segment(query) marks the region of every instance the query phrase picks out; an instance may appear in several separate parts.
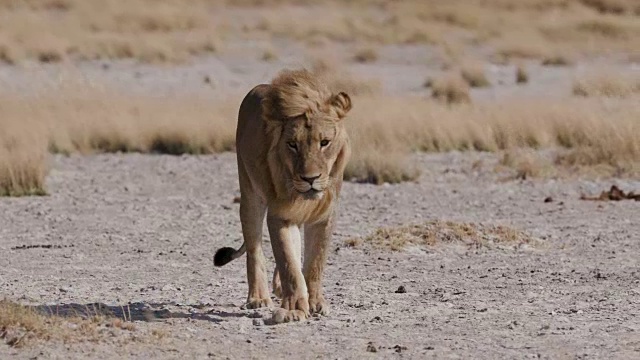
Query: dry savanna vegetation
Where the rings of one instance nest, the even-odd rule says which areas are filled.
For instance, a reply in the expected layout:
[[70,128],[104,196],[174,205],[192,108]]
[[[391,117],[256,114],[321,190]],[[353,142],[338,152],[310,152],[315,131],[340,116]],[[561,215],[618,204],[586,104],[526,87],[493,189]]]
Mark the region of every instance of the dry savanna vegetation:
[[[183,0],[179,1],[131,0],[126,2],[114,0],[0,0],[0,60],[14,65],[26,60],[57,62],[69,59],[136,59],[143,62],[181,62],[193,57],[221,51],[228,42],[249,37],[271,37],[286,38],[305,43],[312,47],[331,41],[371,44],[431,44],[447,49],[463,49],[480,44],[491,45],[497,59],[538,58],[556,64],[577,55],[621,51],[637,52],[640,47],[639,22],[640,6],[636,0],[455,0],[451,1],[429,0],[388,1],[376,0],[360,0],[348,2],[333,0],[309,1],[301,0]],[[355,58],[368,61],[372,58],[372,52],[368,51]],[[302,11],[299,5],[317,7],[316,11]],[[239,10],[247,12],[253,16],[239,16]]]
[[603,71],[596,71],[588,75],[583,76],[575,80],[573,86],[573,93],[578,96],[587,97],[629,97],[635,95],[640,94],[640,75],[633,76],[614,73]]
[[533,245],[539,241],[526,233],[504,225],[496,225],[435,220],[426,223],[403,226],[383,228],[378,229],[372,234],[364,238],[353,238],[346,241],[347,246],[356,247],[366,243],[376,247],[400,251],[410,246],[427,247],[442,243],[449,244],[461,244],[472,248],[505,246],[518,247],[526,244]]
[[91,341],[96,342],[109,337],[117,336],[119,332],[132,332],[136,330],[133,323],[125,319],[103,315],[88,307],[82,314],[66,316],[56,315],[53,311],[43,312],[33,307],[25,306],[5,299],[0,301],[0,337],[8,346],[19,348],[40,341],[61,341],[66,343]]
[[[539,161],[523,159],[517,149],[562,149],[550,164],[576,170],[585,167],[597,167],[599,174],[633,175],[639,173],[640,142],[637,136],[640,131],[640,102],[634,93],[624,97],[601,97],[610,94],[612,90],[591,90],[587,92],[597,98],[575,97],[555,102],[547,100],[519,100],[504,104],[458,102],[455,95],[443,93],[448,103],[416,96],[395,97],[381,94],[367,81],[346,77],[341,70],[329,71],[325,64],[315,64],[315,71],[327,81],[334,90],[346,90],[353,94],[355,107],[347,120],[355,150],[346,174],[349,180],[377,183],[415,180],[419,174],[409,154],[416,151],[438,152],[455,150],[509,151],[516,155],[508,155],[502,163],[522,170],[522,177],[541,175],[549,172],[536,170]],[[24,195],[45,193],[44,180],[47,171],[47,153],[135,152],[177,154],[204,154],[233,150],[236,112],[242,95],[230,96],[228,100],[213,102],[206,98],[178,97],[125,96],[109,89],[79,88],[70,87],[62,91],[39,94],[36,105],[33,97],[4,94],[0,97],[0,116],[3,120],[3,132],[0,137],[0,190],[3,195]],[[467,84],[458,73],[455,85],[468,89]],[[434,93],[440,90],[437,80],[434,84]]]

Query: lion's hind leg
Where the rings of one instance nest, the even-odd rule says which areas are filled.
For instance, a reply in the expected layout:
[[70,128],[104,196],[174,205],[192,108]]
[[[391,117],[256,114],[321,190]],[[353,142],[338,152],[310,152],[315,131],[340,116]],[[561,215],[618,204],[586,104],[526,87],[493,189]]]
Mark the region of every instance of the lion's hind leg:
[[251,191],[243,191],[241,195],[240,215],[244,240],[246,246],[247,264],[247,277],[249,289],[245,308],[253,309],[263,307],[272,307],[272,302],[269,295],[267,272],[266,273],[265,259],[262,247],[262,234],[263,224],[266,212],[266,204],[256,195]]

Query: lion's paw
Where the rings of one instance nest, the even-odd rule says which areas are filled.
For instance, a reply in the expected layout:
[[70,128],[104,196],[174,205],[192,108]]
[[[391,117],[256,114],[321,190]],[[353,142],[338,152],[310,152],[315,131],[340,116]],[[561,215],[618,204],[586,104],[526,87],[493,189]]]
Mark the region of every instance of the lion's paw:
[[310,297],[309,300],[309,309],[311,314],[318,315],[329,315],[329,308],[328,304],[325,300],[324,297],[320,296],[321,297]]
[[272,307],[273,303],[271,299],[269,298],[249,298],[247,302],[241,307],[244,309],[256,309],[264,307]]
[[273,323],[278,324],[291,322],[296,321],[301,321],[307,319],[307,315],[304,311],[300,310],[288,310],[283,308],[279,308],[274,310],[272,315],[272,319]]

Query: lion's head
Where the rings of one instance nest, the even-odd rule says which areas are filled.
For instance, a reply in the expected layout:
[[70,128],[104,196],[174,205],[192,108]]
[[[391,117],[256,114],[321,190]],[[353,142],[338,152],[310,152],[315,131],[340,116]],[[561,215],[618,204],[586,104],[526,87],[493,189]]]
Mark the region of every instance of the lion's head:
[[269,160],[272,170],[278,172],[274,176],[285,180],[284,189],[279,189],[289,197],[308,199],[321,199],[327,189],[331,189],[337,177],[341,177],[350,153],[349,142],[344,125],[343,119],[351,108],[351,99],[345,92],[331,93],[321,81],[306,70],[288,70],[279,74],[272,82],[270,90],[262,103],[270,144]]

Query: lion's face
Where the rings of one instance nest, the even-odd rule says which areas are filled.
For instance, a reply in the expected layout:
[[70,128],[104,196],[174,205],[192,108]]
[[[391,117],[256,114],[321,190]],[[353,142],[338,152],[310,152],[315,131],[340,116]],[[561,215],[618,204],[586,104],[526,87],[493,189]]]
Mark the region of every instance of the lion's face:
[[279,145],[279,152],[289,176],[289,185],[294,194],[298,194],[307,199],[317,199],[322,197],[324,192],[331,184],[333,180],[331,176],[333,168],[345,142],[343,126],[341,120],[320,116],[309,119],[304,115],[286,122]]

